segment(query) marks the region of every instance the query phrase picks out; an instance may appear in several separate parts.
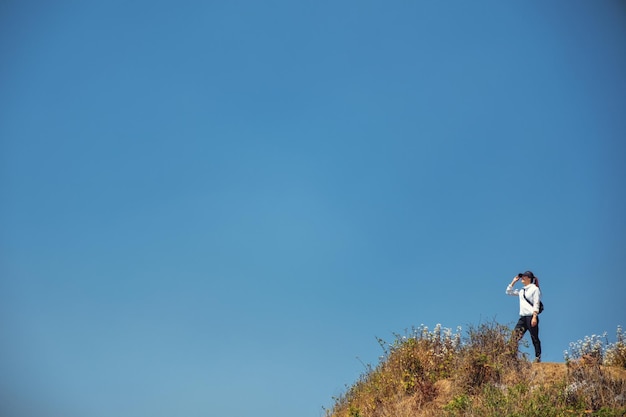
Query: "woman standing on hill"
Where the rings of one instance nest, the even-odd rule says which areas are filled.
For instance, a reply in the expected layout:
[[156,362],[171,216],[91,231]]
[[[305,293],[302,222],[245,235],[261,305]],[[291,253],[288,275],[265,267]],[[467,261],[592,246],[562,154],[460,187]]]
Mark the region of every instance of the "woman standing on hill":
[[[535,352],[535,362],[541,362],[541,343],[539,337],[539,320],[538,318],[541,294],[537,279],[531,271],[518,274],[506,288],[506,295],[519,296],[520,307],[519,311],[520,317],[513,332],[513,339],[517,346],[527,330],[530,332],[531,338]],[[520,278],[524,286],[522,290],[512,288]]]

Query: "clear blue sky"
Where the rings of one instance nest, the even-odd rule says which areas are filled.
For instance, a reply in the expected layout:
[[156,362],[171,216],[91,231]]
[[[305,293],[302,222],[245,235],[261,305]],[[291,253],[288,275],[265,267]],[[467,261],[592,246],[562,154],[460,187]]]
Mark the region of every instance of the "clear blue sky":
[[145,1],[8,1],[0,4],[0,406],[5,416],[80,417],[321,416],[336,396],[382,353],[374,337],[389,340],[411,326],[440,324],[452,328],[494,320],[510,325],[516,320],[519,302],[503,293],[514,274],[530,268],[540,277],[546,306],[540,322],[545,361],[561,361],[570,342],[626,324],[626,3],[622,1],[271,1],[185,2]]

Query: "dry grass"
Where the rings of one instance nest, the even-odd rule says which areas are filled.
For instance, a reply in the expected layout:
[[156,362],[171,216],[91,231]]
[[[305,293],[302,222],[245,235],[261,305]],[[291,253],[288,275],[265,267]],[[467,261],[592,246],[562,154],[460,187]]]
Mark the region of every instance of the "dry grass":
[[423,327],[403,336],[396,336],[394,343],[386,344],[379,340],[384,351],[383,359],[377,367],[369,369],[327,412],[327,417],[374,417],[495,416],[591,416],[614,417],[626,415],[626,368],[600,365],[597,361],[590,361],[583,358],[565,363],[546,363],[532,364],[513,350],[510,341],[511,329],[496,323],[489,323],[468,330],[462,341],[459,329],[455,334],[438,326],[431,331]]
[[531,380],[535,383],[540,385],[553,383],[566,380],[567,374],[567,366],[563,363],[551,363],[534,363],[530,364],[531,368]]

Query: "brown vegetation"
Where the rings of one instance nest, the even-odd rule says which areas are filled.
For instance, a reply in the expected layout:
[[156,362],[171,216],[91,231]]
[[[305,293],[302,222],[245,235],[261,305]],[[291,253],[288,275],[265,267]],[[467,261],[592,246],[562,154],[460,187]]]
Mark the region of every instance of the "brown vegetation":
[[610,366],[601,365],[603,357],[596,355],[592,361],[582,353],[564,363],[530,363],[510,341],[510,329],[497,323],[489,323],[470,329],[462,341],[459,329],[455,334],[438,326],[431,331],[422,327],[405,336],[397,336],[391,345],[379,340],[385,354],[377,367],[371,368],[343,395],[335,401],[334,407],[326,412],[327,417],[397,417],[472,416],[593,416],[614,417],[626,415],[626,367],[623,363]]

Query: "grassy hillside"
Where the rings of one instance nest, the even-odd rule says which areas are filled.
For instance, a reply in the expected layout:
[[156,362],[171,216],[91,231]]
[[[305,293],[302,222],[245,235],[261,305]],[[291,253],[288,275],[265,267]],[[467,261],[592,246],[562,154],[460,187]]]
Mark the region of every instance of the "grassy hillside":
[[572,344],[564,363],[530,363],[509,341],[511,329],[497,323],[488,323],[468,330],[466,335],[436,326],[432,331],[424,327],[416,329],[405,335],[397,335],[392,343],[379,342],[384,352],[381,362],[375,367],[370,367],[326,412],[326,417],[352,417],[511,416],[598,416],[609,417],[626,416],[626,344],[620,327],[616,344],[607,344],[595,336]]

